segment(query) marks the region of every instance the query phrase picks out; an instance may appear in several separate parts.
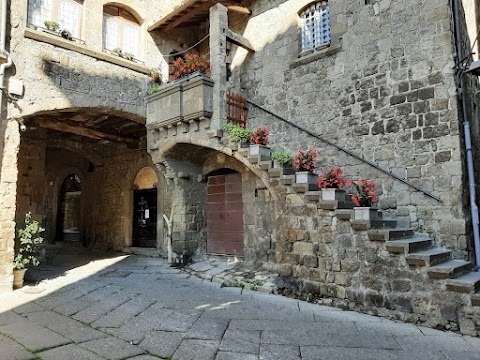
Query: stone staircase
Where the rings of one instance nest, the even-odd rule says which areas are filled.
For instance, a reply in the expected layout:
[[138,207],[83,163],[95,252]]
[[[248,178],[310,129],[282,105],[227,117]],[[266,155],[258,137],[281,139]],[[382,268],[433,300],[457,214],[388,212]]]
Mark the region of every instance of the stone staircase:
[[324,201],[321,197],[321,191],[316,185],[300,184],[296,183],[294,169],[284,169],[274,167],[270,156],[261,155],[249,156],[249,148],[240,147],[237,151],[252,164],[254,164],[267,173],[271,183],[279,184],[285,187],[289,187],[288,191],[302,195],[305,203],[315,202],[319,208],[334,211],[337,218],[344,221],[349,221],[354,231],[367,231],[369,240],[383,245],[385,250],[389,252],[391,256],[404,257],[406,263],[410,269],[423,269],[425,274],[428,278],[439,282],[440,286],[444,287],[447,291],[470,294],[472,306],[480,306],[480,272],[474,271],[474,266],[471,262],[452,258],[452,251],[436,246],[432,237],[428,235],[415,233],[414,229],[397,227],[397,221],[393,218],[387,218],[381,210],[377,210],[376,215],[370,220],[354,220],[353,210],[354,204],[347,199],[331,201]]

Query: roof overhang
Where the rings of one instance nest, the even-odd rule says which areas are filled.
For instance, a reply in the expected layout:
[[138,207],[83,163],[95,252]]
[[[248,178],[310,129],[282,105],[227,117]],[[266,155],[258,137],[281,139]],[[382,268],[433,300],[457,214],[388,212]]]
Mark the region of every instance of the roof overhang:
[[242,0],[190,0],[174,10],[166,16],[156,22],[152,25],[148,27],[148,31],[158,30],[163,31],[167,31],[179,27],[185,27],[197,25],[209,19],[209,8],[219,3],[220,3],[228,7],[230,10],[245,14],[251,14],[249,9],[239,6]]

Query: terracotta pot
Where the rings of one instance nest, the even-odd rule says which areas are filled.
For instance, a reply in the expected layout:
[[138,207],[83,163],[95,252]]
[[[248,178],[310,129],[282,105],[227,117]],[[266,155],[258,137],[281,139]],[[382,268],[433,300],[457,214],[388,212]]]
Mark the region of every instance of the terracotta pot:
[[14,278],[13,283],[13,288],[16,289],[23,287],[24,281],[25,271],[26,273],[27,269],[22,269],[18,270],[14,270],[13,273]]

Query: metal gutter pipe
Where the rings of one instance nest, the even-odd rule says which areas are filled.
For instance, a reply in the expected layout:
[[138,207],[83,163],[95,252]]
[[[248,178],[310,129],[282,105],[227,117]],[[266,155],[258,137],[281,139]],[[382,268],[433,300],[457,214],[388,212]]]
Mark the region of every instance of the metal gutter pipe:
[[[470,127],[466,110],[467,105],[464,92],[465,86],[465,74],[461,68],[460,78],[460,82],[457,89],[458,91],[458,96],[461,97],[462,103],[463,120],[465,148],[466,152],[468,180],[470,200],[471,214],[473,230],[475,257],[478,272],[479,271],[480,259],[480,245],[479,222],[478,208],[476,204],[476,196],[474,172],[473,159],[471,145],[471,140]],[[454,34],[457,59],[464,59],[462,45],[462,41],[460,29],[459,8],[458,0],[452,0],[453,6]]]
[[5,50],[6,44],[7,17],[7,0],[2,0],[1,28],[0,45],[0,52],[6,54],[7,58],[7,62],[0,65],[0,121],[2,120],[3,108],[3,92],[5,88],[4,85],[4,79],[5,69],[11,67],[13,63],[12,59],[9,53]]

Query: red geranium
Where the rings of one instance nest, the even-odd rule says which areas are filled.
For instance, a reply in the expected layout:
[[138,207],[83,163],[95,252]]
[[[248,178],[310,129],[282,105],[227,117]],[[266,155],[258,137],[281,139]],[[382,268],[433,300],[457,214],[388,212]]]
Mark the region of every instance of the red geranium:
[[309,148],[306,152],[304,152],[300,150],[298,152],[294,157],[294,164],[296,171],[308,171],[313,172],[315,168],[316,159],[317,153],[313,150]]
[[323,176],[318,179],[318,184],[320,188],[337,188],[345,186],[346,182],[346,180],[340,176],[343,172],[340,168],[336,169],[332,169],[327,172],[324,173]]
[[377,201],[377,198],[373,191],[378,189],[375,184],[371,182],[365,180],[361,180],[357,183],[353,182],[349,182],[348,186],[353,186],[358,194],[351,194],[352,200],[357,207],[371,207],[373,203]]
[[269,133],[268,132],[265,128],[260,128],[251,135],[250,136],[249,141],[250,145],[254,145],[258,144],[262,145],[266,145],[269,143],[268,138]]
[[173,61],[173,65],[170,66],[169,71],[171,80],[173,80],[184,77],[194,72],[199,71],[205,73],[206,75],[210,75],[210,61],[207,60],[205,55],[198,56],[197,54],[186,54],[184,58],[180,57]]

